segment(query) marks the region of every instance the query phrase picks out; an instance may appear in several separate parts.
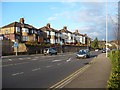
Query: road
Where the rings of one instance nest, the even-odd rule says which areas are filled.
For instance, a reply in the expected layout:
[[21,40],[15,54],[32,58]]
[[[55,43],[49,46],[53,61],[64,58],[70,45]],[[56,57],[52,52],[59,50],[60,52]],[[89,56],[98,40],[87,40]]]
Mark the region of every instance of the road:
[[48,56],[35,55],[29,56],[19,57],[13,58],[15,57],[3,58],[2,61],[2,87],[5,88],[47,88],[51,87],[51,86],[65,78],[80,68],[81,68],[91,61],[96,55],[100,54],[100,52],[91,52],[91,56],[93,57],[86,59],[76,59],[75,57],[75,53],[71,53],[63,54]]

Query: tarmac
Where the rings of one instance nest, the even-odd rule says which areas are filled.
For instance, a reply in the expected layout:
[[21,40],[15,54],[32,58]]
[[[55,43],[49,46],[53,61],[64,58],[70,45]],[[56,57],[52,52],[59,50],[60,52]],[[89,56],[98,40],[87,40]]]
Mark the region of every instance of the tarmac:
[[65,86],[64,88],[105,88],[103,89],[107,88],[107,82],[109,78],[111,71],[111,63],[109,59],[107,57],[106,59],[105,53],[103,53],[99,55],[94,59],[89,68],[87,68],[84,72],[80,73],[77,77]]

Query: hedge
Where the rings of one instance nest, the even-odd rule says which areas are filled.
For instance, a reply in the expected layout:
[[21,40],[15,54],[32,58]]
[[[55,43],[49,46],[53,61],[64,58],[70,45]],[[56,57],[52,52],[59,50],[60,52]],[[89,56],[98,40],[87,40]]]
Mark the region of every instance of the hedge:
[[120,86],[120,50],[118,50],[114,51],[109,52],[109,54],[108,55],[110,59],[112,64],[112,68],[110,77],[108,81],[107,88],[112,88],[117,89],[118,88],[119,90]]

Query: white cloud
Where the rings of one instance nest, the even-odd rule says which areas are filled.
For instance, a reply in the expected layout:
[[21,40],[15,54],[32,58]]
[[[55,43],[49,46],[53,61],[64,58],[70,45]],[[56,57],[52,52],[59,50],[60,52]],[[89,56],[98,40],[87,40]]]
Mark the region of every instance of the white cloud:
[[54,21],[58,18],[54,17],[50,17],[49,16],[48,21]]

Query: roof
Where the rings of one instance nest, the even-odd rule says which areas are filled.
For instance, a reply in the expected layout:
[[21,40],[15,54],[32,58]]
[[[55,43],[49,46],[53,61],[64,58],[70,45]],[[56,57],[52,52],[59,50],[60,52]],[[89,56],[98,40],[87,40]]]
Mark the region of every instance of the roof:
[[69,31],[64,29],[59,30],[60,32],[71,33],[71,34],[73,33]]
[[2,27],[2,28],[15,27],[24,27],[26,28],[37,29],[31,25],[27,24],[23,23],[25,24],[23,24],[19,22],[13,22],[9,24]]
[[47,31],[48,29],[48,31],[59,32],[59,31],[52,28],[50,28],[46,26],[40,28],[39,29],[43,31]]

